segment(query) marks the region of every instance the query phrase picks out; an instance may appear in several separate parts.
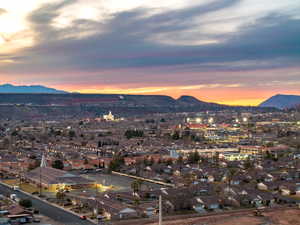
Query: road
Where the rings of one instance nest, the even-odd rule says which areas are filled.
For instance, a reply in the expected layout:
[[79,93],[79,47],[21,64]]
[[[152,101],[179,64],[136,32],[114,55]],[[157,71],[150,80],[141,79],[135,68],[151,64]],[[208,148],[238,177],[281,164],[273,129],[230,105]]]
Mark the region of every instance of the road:
[[48,217],[57,222],[57,224],[62,225],[94,225],[94,224],[88,221],[81,220],[80,218],[74,215],[73,214],[51,205],[23,193],[18,191],[15,191],[7,187],[2,184],[0,184],[0,193],[4,195],[16,194],[18,198],[22,199],[23,198],[31,199],[33,204],[33,207],[39,209],[40,213]]
[[[254,216],[254,212],[257,208],[251,208],[247,209],[240,209],[227,211],[213,212],[206,214],[193,214],[171,215],[165,215],[163,219],[163,225],[170,224],[176,224],[180,225],[185,224],[185,225],[190,224],[218,224],[225,224],[225,218],[239,218],[244,216],[247,217],[251,216],[254,218],[259,218],[264,219],[264,217],[258,217]],[[157,225],[158,217],[154,218],[135,219],[120,221],[116,222],[115,225],[130,225],[134,224],[145,225]],[[295,214],[299,216],[298,212],[299,208],[294,206],[293,207],[287,206],[278,206],[273,208],[265,208],[260,211],[264,214],[273,212],[277,214],[277,213],[281,214],[286,210],[297,210]],[[257,223],[237,223],[240,224],[259,224]],[[291,223],[295,225],[299,223]],[[265,223],[258,223],[261,224],[267,224]]]

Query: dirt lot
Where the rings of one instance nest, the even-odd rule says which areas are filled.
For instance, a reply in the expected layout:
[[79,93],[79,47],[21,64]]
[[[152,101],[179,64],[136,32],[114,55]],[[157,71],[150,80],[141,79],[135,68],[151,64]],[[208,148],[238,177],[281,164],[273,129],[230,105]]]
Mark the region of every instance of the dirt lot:
[[292,210],[292,209],[290,210],[286,210],[278,212],[271,212],[266,214],[266,216],[274,223],[272,224],[281,225],[300,225],[300,209],[296,210]]
[[[285,210],[275,211],[271,212],[263,213],[264,216],[258,217],[253,215],[253,213],[248,213],[232,215],[216,216],[212,217],[190,218],[182,220],[170,221],[166,221],[162,224],[167,225],[264,225],[262,224],[271,225],[300,225],[300,209],[287,209]],[[157,225],[157,223],[147,224],[148,225]]]

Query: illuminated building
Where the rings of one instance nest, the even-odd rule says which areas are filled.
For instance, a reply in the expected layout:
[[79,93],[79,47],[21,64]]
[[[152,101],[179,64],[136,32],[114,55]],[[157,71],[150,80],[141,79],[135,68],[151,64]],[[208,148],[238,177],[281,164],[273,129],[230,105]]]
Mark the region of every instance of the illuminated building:
[[75,189],[90,188],[95,187],[96,183],[93,181],[80,176],[69,173],[63,170],[61,170],[50,167],[42,166],[44,167],[40,167],[36,168],[25,174],[25,179],[31,183],[38,185],[41,184],[42,187],[47,188],[47,190],[51,192],[55,192],[61,190],[70,190]]
[[104,115],[103,114],[103,119],[107,121],[114,121],[115,120],[114,116],[110,110],[109,113],[110,114]]

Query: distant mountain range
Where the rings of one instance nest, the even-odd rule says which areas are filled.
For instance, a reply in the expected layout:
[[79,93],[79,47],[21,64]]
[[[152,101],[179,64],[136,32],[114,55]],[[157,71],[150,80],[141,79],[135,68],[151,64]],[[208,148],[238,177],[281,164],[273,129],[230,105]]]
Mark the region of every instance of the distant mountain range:
[[262,107],[274,107],[279,109],[283,109],[295,107],[295,106],[300,105],[300,96],[294,95],[287,95],[280,94],[273,96],[260,104],[259,106]]
[[21,86],[17,86],[10,84],[2,84],[4,85],[0,85],[0,93],[22,93],[27,94],[31,93],[31,94],[35,93],[39,93],[56,94],[65,94],[69,92],[59,90],[53,88],[49,88],[44,86],[39,85]]
[[0,118],[17,118],[21,119],[52,118],[81,117],[100,116],[110,111],[119,116],[131,116],[158,113],[172,113],[195,112],[229,110],[244,111],[274,111],[274,108],[251,107],[231,106],[223,105],[201,101],[191,96],[183,96],[177,99],[164,95],[135,95],[101,94],[87,94],[69,93],[65,94],[42,93],[38,94],[34,93],[0,93]]
[[285,105],[270,104],[266,103],[262,104],[266,108],[260,107],[254,107],[232,106],[224,105],[202,101],[192,96],[182,96],[177,99],[164,95],[140,95],[106,94],[89,94],[71,93],[39,85],[23,86],[16,86],[9,84],[0,85],[0,117],[11,118],[28,118],[71,117],[76,116],[80,117],[87,116],[98,116],[111,111],[118,115],[132,116],[135,115],[159,113],[176,113],[187,112],[216,111],[223,110],[272,111],[277,109],[266,107],[267,106],[282,108],[287,106]]

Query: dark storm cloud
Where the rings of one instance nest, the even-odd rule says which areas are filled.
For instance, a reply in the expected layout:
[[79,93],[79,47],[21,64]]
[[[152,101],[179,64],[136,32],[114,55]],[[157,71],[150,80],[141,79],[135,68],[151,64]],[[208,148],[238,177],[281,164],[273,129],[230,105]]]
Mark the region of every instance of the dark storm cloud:
[[[65,1],[59,4],[47,5],[33,12],[29,17],[32,27],[36,33],[36,45],[18,54],[19,63],[3,69],[20,72],[25,69],[30,72],[45,71],[53,71],[82,70],[97,71],[102,69],[155,67],[174,66],[175,71],[178,65],[189,70],[201,71],[228,70],[249,70],[263,68],[278,68],[298,65],[300,58],[300,20],[292,19],[287,16],[275,15],[270,15],[259,20],[253,25],[243,26],[235,33],[217,35],[205,33],[203,26],[208,24],[197,22],[193,22],[196,17],[198,22],[201,17],[235,5],[240,0],[221,0],[196,7],[170,11],[145,17],[149,9],[136,9],[131,11],[115,14],[113,18],[106,21],[75,20],[69,28],[59,29],[51,26],[54,19],[59,15],[58,10],[75,1]],[[173,40],[179,39],[198,40],[216,39],[221,41],[213,44],[187,46],[181,45],[169,45],[150,39],[155,36],[171,37],[173,33],[177,35]],[[83,34],[92,32],[92,35],[85,36],[78,38],[77,34]],[[190,33],[191,28],[194,32]]]

